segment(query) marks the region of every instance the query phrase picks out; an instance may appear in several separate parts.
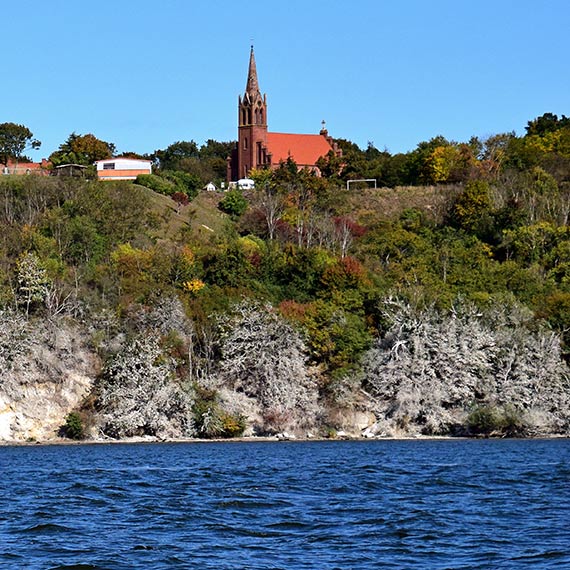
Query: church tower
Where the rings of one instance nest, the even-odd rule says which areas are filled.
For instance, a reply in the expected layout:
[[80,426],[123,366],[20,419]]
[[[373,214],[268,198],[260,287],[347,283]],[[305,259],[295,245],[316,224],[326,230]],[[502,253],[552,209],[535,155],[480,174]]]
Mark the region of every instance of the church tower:
[[267,105],[266,96],[261,94],[259,87],[253,45],[251,47],[247,81],[244,95],[238,99],[238,142],[237,155],[238,171],[234,173],[235,179],[247,177],[253,168],[261,168],[271,163],[271,157],[267,152]]

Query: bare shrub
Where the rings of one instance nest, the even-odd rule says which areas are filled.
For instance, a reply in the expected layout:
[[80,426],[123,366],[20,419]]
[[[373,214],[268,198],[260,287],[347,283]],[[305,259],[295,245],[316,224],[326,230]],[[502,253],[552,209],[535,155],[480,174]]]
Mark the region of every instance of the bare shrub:
[[399,300],[387,300],[383,312],[389,325],[386,332],[365,355],[363,366],[365,386],[377,400],[376,411],[380,418],[389,420],[396,428],[405,431],[438,434],[466,430],[468,412],[475,404],[512,410],[527,424],[530,431],[537,433],[558,433],[567,431],[570,425],[569,408],[569,376],[567,367],[562,360],[558,336],[532,322],[530,314],[515,304],[492,307],[485,311],[478,311],[472,306],[459,304],[454,310],[445,313],[430,307],[419,311]]
[[[290,428],[311,425],[316,417],[318,389],[315,380],[309,375],[306,365],[306,347],[298,333],[269,307],[245,301],[234,307],[232,313],[219,319],[221,359],[218,368],[218,379],[227,388],[255,399],[263,410],[278,410],[283,417],[289,418],[286,427]],[[270,421],[261,428],[273,430],[275,422]]]
[[150,435],[163,437],[190,436],[194,434],[192,407],[193,401],[192,394],[184,390],[173,378],[172,370],[169,362],[161,359],[161,352],[156,337],[148,335],[135,339],[120,351],[105,368],[98,384],[96,405],[102,416],[102,430],[104,434],[117,438],[133,436]]
[[19,360],[28,350],[31,344],[31,327],[22,314],[8,308],[0,310],[0,382],[6,372],[12,369]]

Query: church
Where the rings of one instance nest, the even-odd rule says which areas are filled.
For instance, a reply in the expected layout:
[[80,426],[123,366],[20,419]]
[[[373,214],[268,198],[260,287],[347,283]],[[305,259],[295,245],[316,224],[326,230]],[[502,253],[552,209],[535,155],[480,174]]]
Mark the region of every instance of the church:
[[324,127],[319,134],[297,134],[268,132],[267,109],[266,94],[262,95],[259,86],[254,51],[252,45],[250,54],[248,74],[245,92],[238,100],[238,140],[237,145],[228,161],[227,177],[229,182],[247,178],[252,169],[276,168],[290,157],[300,168],[308,168],[318,173],[317,160],[332,151],[339,157],[342,153]]

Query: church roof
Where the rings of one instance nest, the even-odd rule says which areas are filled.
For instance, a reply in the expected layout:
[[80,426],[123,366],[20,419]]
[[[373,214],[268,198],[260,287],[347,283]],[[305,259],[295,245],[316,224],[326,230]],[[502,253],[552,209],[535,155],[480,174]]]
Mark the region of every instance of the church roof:
[[267,144],[268,152],[272,154],[272,163],[277,164],[281,161],[286,161],[289,156],[296,162],[298,166],[313,166],[319,158],[326,155],[332,148],[328,141],[323,135],[317,134],[299,134],[277,133],[267,132]]

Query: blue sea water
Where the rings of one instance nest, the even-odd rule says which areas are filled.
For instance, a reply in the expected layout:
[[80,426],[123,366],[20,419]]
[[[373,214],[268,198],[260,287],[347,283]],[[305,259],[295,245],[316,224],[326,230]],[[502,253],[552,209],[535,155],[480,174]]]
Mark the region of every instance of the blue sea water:
[[0,569],[164,569],[168,568],[252,570],[289,569],[461,569],[570,568],[570,440],[414,440],[408,441],[199,443],[0,447]]

